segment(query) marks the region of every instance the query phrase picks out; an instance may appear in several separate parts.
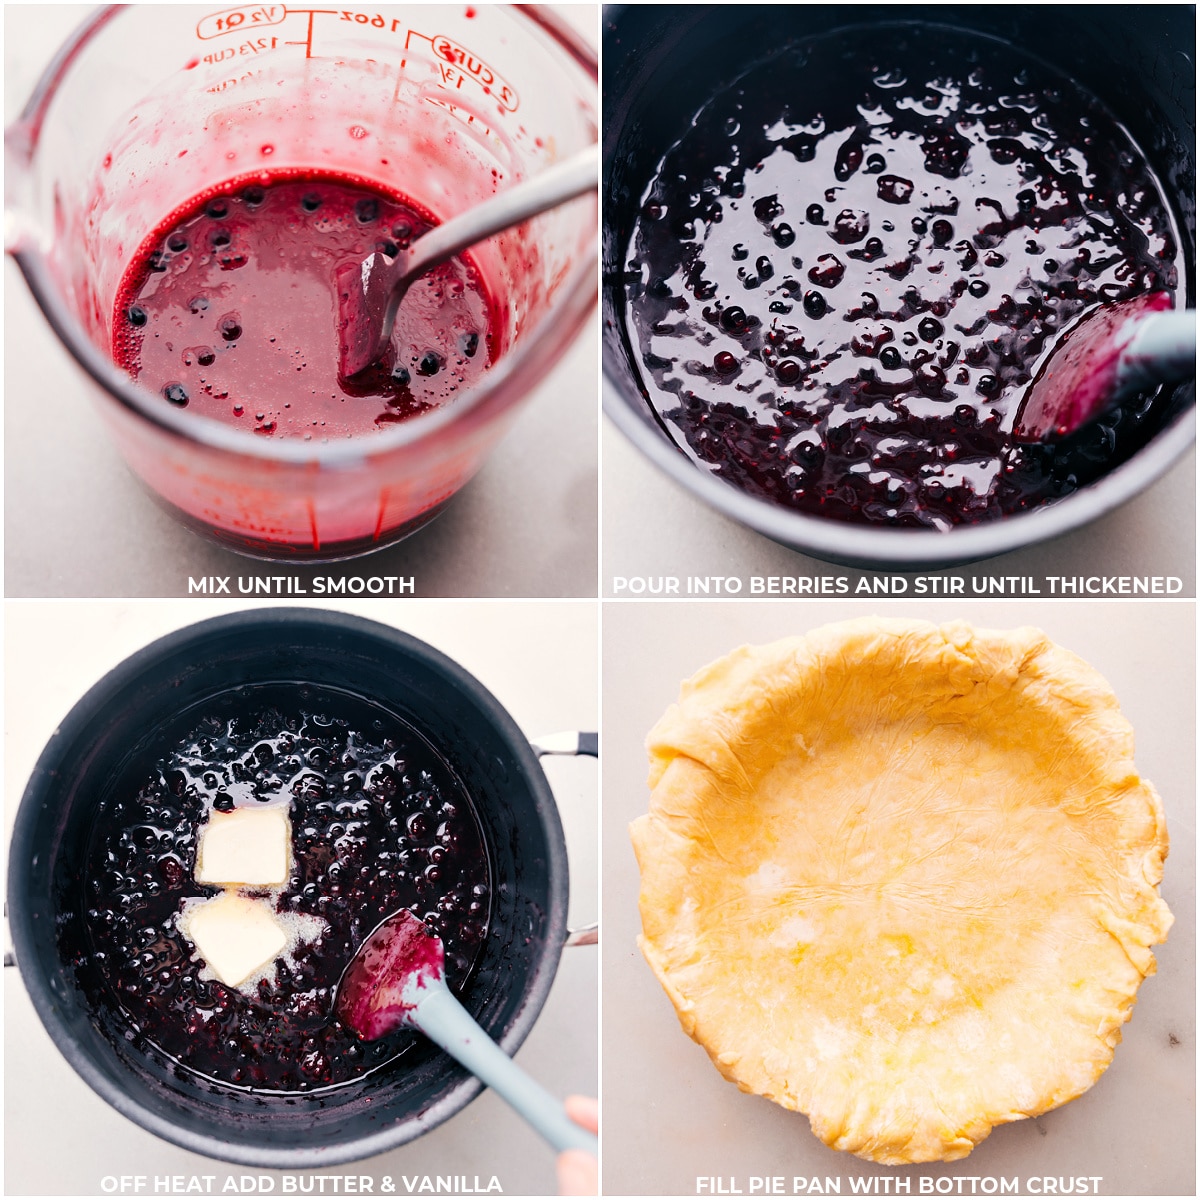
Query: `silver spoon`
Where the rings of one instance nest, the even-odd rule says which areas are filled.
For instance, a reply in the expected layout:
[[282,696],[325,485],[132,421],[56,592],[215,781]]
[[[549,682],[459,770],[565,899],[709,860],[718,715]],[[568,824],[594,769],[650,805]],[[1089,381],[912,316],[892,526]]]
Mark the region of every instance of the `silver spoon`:
[[444,944],[413,914],[404,909],[383,920],[360,946],[339,982],[334,1010],[341,1022],[370,1042],[403,1027],[418,1029],[467,1068],[523,1116],[558,1151],[580,1149],[597,1154],[597,1138],[569,1118],[563,1104],[516,1065],[486,1034],[451,993],[444,979]]
[[1172,309],[1170,295],[1159,290],[1088,310],[1060,334],[1039,366],[1016,413],[1014,439],[1027,443],[1052,442],[1062,439],[1102,415],[1132,393],[1156,384],[1172,382],[1195,375],[1196,311]]
[[397,310],[406,291],[422,274],[471,246],[597,187],[599,166],[594,145],[428,231],[393,259],[377,250],[360,263],[347,265],[336,272],[339,319],[339,375],[347,379],[366,369],[381,357],[391,336]]

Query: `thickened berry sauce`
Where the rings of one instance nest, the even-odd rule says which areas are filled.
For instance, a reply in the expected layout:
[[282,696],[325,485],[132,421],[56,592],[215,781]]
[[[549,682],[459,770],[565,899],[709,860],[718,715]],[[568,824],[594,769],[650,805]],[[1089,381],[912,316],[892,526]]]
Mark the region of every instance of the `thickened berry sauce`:
[[[297,685],[271,685],[228,692],[188,714],[183,733],[158,742],[132,774],[144,782],[102,803],[88,850],[86,930],[90,943],[90,1002],[131,1026],[182,1067],[207,1079],[253,1091],[307,1091],[345,1084],[394,1059],[416,1044],[416,1035],[404,1031],[364,1044],[334,1013],[336,987],[355,950],[383,918],[405,907],[445,943],[446,978],[456,992],[467,982],[487,934],[491,893],[487,851],[468,797],[450,768],[419,734],[392,714],[343,693]],[[272,896],[277,911],[321,919],[326,929],[313,941],[303,941],[249,993],[202,977],[203,965],[176,923],[184,900],[218,893],[193,881],[199,830],[211,812],[253,805],[290,795],[293,877]]]
[[390,346],[381,362],[349,380],[338,377],[337,269],[377,251],[393,256],[430,228],[434,221],[413,202],[381,192],[363,182],[312,174],[282,173],[233,182],[195,200],[167,220],[141,247],[121,282],[113,318],[114,361],[168,403],[268,436],[324,440],[365,434],[446,403],[475,384],[492,363],[496,350],[491,300],[474,266],[463,256],[435,268],[414,283],[401,304]]
[[649,397],[665,426],[700,465],[751,495],[810,513],[853,522],[940,529],[992,519],[1062,497],[1130,456],[1168,398],[1148,393],[1055,447],[1017,445],[1011,434],[1016,407],[1041,355],[1061,328],[1086,307],[1157,289],[1177,289],[1177,237],[1161,189],[1140,151],[1102,105],[1068,79],[996,40],[936,27],[906,24],[841,31],[793,45],[756,66],[708,103],[665,157],[646,193],[630,249],[629,321],[631,341],[640,349]]

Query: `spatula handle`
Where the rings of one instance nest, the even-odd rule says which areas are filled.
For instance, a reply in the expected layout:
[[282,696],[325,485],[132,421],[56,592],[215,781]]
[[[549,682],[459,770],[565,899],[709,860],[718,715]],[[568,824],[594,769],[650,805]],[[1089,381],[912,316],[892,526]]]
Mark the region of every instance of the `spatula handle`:
[[1121,351],[1119,386],[1124,390],[1136,390],[1154,383],[1171,382],[1192,376],[1195,371],[1197,324],[1196,311],[1189,309],[1176,309],[1147,315],[1136,323],[1136,331]]
[[480,241],[596,188],[598,181],[598,160],[596,146],[590,146],[561,162],[432,229],[416,241],[405,264],[405,273],[415,275],[443,262]]
[[569,1118],[562,1103],[521,1069],[485,1033],[444,985],[438,984],[423,988],[410,1020],[413,1024],[503,1098],[557,1150],[581,1149],[597,1155],[597,1138]]

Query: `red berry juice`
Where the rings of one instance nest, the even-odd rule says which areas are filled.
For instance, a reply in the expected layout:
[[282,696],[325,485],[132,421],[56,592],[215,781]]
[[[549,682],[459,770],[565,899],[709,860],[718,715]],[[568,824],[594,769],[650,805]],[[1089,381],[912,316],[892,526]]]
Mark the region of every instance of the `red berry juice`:
[[335,278],[338,268],[378,251],[393,255],[434,224],[429,215],[412,202],[355,179],[311,173],[281,172],[228,183],[178,210],[145,241],[126,272],[115,303],[113,346],[114,361],[169,404],[263,435],[323,441],[362,436],[448,402],[477,383],[497,356],[492,299],[470,260],[462,256],[430,271],[413,285],[401,305],[385,359],[350,381],[338,378],[338,314]]

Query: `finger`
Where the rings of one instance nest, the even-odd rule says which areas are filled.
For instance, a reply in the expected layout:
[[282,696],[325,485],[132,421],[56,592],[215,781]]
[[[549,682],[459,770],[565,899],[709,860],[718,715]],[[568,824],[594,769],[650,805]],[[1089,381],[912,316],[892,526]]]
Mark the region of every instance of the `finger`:
[[571,1095],[565,1101],[565,1107],[568,1115],[573,1121],[594,1133],[598,1131],[598,1101],[594,1098],[578,1095]]
[[557,1171],[559,1194],[565,1196],[593,1196],[597,1194],[597,1161],[593,1156],[582,1150],[568,1150],[559,1155],[557,1161]]

